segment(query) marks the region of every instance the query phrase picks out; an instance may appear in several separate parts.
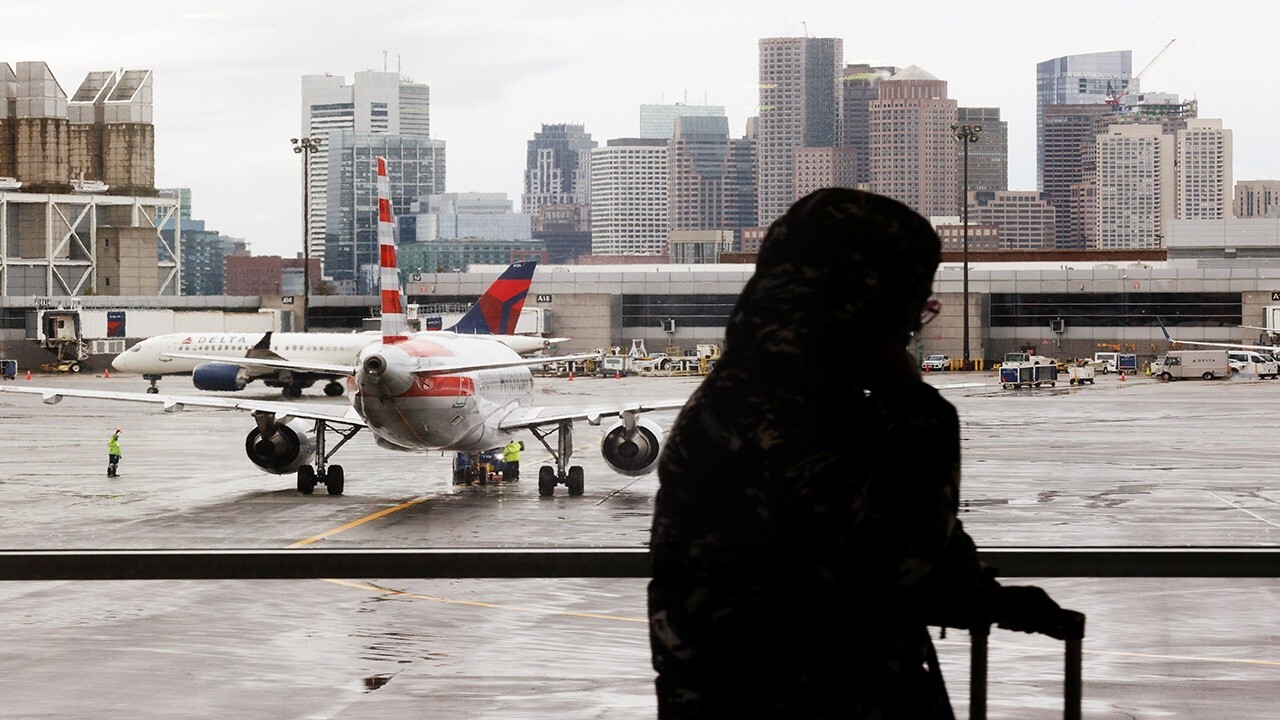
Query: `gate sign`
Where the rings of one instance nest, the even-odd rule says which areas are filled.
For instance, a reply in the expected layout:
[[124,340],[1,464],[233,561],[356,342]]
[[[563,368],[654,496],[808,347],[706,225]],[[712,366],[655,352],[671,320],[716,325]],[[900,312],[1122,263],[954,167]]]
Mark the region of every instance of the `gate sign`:
[[536,294],[536,302],[541,303],[552,303],[552,294]]
[[1271,294],[1271,301],[1280,301],[1280,292],[1274,291]]
[[107,312],[107,332],[106,334],[108,338],[126,338],[126,315],[124,310],[112,310]]

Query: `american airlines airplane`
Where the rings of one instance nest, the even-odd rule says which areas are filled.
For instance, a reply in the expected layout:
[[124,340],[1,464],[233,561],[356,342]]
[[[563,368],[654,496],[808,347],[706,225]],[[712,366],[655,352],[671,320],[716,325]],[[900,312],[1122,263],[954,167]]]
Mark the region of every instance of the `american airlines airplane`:
[[[172,333],[150,337],[137,343],[111,360],[116,371],[142,375],[150,384],[145,392],[158,394],[157,382],[165,375],[190,374],[195,388],[207,391],[241,391],[249,382],[260,381],[271,387],[279,387],[284,397],[299,397],[304,389],[323,379],[325,395],[336,396],[344,393],[343,379],[347,374],[293,370],[259,363],[263,360],[342,364],[350,363],[361,349],[378,339],[377,332],[255,333]],[[536,260],[526,260],[510,265],[469,310],[451,328],[426,332],[484,336],[503,343],[521,355],[542,351],[568,338],[547,338],[514,334],[536,267]]]
[[[0,385],[0,392],[35,394],[51,405],[67,397],[157,403],[171,413],[187,406],[233,409],[253,414],[244,445],[249,460],[262,471],[276,475],[296,475],[297,491],[312,495],[317,484],[324,484],[331,496],[343,493],[345,478],[343,467],[328,461],[353,436],[367,429],[380,447],[404,451],[432,450],[478,452],[500,448],[521,432],[531,432],[551,454],[555,464],[540,467],[538,477],[539,495],[553,495],[556,485],[565,484],[569,495],[584,494],[584,468],[570,464],[573,453],[572,429],[577,421],[598,427],[607,417],[615,420],[605,429],[600,447],[604,461],[615,471],[632,477],[651,472],[656,465],[664,432],[658,424],[642,416],[647,412],[680,408],[685,400],[612,402],[606,405],[540,406],[529,404],[533,396],[532,365],[599,357],[599,352],[531,359],[493,340],[449,333],[423,332],[409,337],[401,300],[385,157],[377,161],[378,233],[382,263],[382,327],[380,337],[359,350],[354,362],[329,364],[263,359],[258,364],[294,371],[353,375],[356,389],[350,407],[342,414],[319,412],[303,405],[220,396],[185,396]],[[341,438],[330,448],[327,441],[330,432]]]

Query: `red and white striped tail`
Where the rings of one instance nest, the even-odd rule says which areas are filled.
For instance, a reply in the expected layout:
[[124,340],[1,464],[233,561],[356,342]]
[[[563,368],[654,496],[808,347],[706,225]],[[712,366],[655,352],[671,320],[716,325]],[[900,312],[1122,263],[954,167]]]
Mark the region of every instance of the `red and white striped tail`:
[[407,339],[407,323],[401,297],[398,264],[386,158],[377,156],[378,228],[381,274],[381,301],[382,307],[381,326],[384,343],[398,342]]

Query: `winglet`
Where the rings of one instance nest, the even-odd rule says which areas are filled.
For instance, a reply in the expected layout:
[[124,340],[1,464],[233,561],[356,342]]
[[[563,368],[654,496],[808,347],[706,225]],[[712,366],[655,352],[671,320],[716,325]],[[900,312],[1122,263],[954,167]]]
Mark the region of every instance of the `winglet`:
[[446,329],[462,334],[514,335],[520,314],[528,293],[537,263],[536,258],[512,263],[469,309],[457,323]]
[[1160,316],[1156,316],[1160,326],[1163,334],[1165,338],[1171,342],[1173,341],[1161,319]]
[[377,234],[379,242],[381,274],[381,302],[382,306],[381,327],[384,343],[400,342],[407,338],[407,323],[400,292],[398,261],[394,233],[394,219],[392,213],[387,165],[387,158],[380,156],[376,158],[377,172],[378,214]]

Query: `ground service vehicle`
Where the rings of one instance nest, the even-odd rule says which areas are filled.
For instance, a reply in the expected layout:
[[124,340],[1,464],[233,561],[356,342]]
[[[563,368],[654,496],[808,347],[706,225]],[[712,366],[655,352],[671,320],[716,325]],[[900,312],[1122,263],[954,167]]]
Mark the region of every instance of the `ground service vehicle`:
[[1266,379],[1280,377],[1280,363],[1272,356],[1249,350],[1228,350],[1228,358],[1233,374],[1242,374]]
[[1201,378],[1207,380],[1231,377],[1232,370],[1226,349],[1218,350],[1171,350],[1152,364],[1152,375],[1166,381],[1190,378]]
[[1095,352],[1093,362],[1101,364],[1097,367],[1103,374],[1112,373],[1136,373],[1138,369],[1138,361],[1136,353],[1104,352]]

